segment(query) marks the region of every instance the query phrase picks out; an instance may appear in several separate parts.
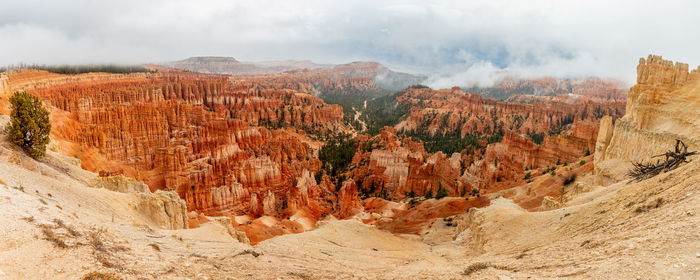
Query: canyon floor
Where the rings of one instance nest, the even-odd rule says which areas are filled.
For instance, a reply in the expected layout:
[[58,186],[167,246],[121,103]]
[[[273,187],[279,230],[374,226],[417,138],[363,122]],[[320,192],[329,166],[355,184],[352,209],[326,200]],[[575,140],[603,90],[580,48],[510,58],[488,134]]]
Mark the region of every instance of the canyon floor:
[[[490,206],[446,219],[437,219],[425,236],[391,234],[353,219],[323,221],[317,230],[273,238],[252,246],[238,242],[221,223],[211,221],[195,229],[181,230],[159,230],[149,225],[146,212],[135,210],[135,194],[115,192],[89,186],[89,180],[97,175],[80,169],[70,158],[51,151],[42,161],[35,161],[5,141],[0,145],[0,231],[4,233],[0,242],[0,279],[76,279],[92,271],[111,272],[129,279],[700,279],[700,163],[697,159],[675,170],[641,182],[629,183],[625,180],[579,194],[560,209],[529,213],[505,198],[494,199]],[[595,178],[590,175],[579,180],[593,182]]]

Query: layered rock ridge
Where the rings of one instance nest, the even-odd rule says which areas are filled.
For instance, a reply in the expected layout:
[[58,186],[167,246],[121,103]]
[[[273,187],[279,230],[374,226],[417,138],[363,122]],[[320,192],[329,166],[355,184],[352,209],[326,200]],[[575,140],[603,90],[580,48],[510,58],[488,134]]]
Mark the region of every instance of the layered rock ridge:
[[307,201],[335,201],[331,190],[312,184],[299,187],[296,182],[306,172],[316,172],[321,165],[315,154],[320,143],[309,138],[307,131],[322,135],[342,128],[342,110],[339,106],[327,105],[314,96],[289,89],[256,86],[224,76],[187,73],[125,75],[112,79],[91,79],[91,74],[63,77],[63,75],[46,74],[51,82],[39,79],[34,83],[22,82],[11,88],[24,88],[43,99],[52,109],[53,137],[61,142],[62,152],[81,159],[84,168],[109,176],[123,174],[143,181],[153,190],[173,190],[186,200],[187,210],[212,215],[241,215],[289,217],[301,209],[318,218],[332,210],[332,204],[312,203]]
[[600,174],[619,174],[609,170],[624,167],[629,167],[631,161],[649,161],[652,156],[662,153],[672,148],[676,139],[682,140],[692,149],[698,149],[700,145],[700,109],[700,73],[700,67],[689,71],[688,64],[664,60],[661,56],[651,55],[646,58],[641,58],[637,67],[637,84],[630,89],[627,103],[625,116],[613,123],[611,119],[606,118],[601,121],[601,131],[596,146],[596,171]]

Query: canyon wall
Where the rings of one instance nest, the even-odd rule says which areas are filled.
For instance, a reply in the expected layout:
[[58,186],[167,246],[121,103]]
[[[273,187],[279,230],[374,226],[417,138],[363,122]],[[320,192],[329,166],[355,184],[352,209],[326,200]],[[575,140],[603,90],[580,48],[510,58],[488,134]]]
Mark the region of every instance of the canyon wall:
[[626,115],[615,122],[614,127],[609,119],[603,119],[600,132],[603,136],[599,138],[596,149],[596,170],[600,175],[621,174],[613,170],[629,168],[632,161],[651,161],[652,156],[672,149],[677,138],[683,141],[692,149],[700,149],[700,68],[690,71],[687,64],[665,60],[659,56],[651,55],[646,58],[640,59],[637,69],[637,84],[630,89],[626,109]]
[[286,217],[300,208],[317,215],[330,212],[333,207],[302,203],[309,196],[319,199],[330,194],[316,185],[297,188],[296,179],[302,177],[305,169],[315,173],[322,165],[314,155],[320,144],[309,138],[306,130],[320,135],[341,129],[342,110],[339,106],[329,105],[310,95],[292,90],[247,86],[223,76],[188,73],[115,75],[114,79],[102,79],[106,74],[89,74],[70,76],[33,72],[22,72],[10,77],[13,89],[24,89],[42,98],[51,109],[53,126],[52,137],[60,141],[62,152],[80,159],[84,168],[107,175],[123,174],[143,181],[153,190],[174,190],[186,201],[187,209],[210,215],[238,215],[247,214]]
[[476,92],[483,96],[493,98],[503,99],[512,101],[545,100],[550,99],[546,97],[555,97],[573,102],[579,102],[576,100],[582,100],[598,102],[624,102],[626,90],[624,83],[618,80],[597,78],[560,78],[548,77],[532,79],[525,79],[514,77],[506,77],[496,82],[492,87],[474,88],[466,89],[470,92]]
[[438,90],[414,88],[408,90],[397,98],[396,102],[411,107],[410,112],[406,119],[394,126],[400,131],[421,133],[457,135],[461,137],[479,134],[492,134],[499,130],[509,130],[519,134],[548,133],[556,130],[561,131],[568,125],[577,120],[583,120],[594,121],[606,115],[620,117],[624,112],[625,105],[623,101],[601,103],[591,101],[575,104],[560,102],[539,102],[528,104],[505,102],[482,97],[476,94],[466,93],[457,88]]
[[598,123],[591,121],[577,121],[572,124],[570,128],[560,134],[546,136],[539,146],[528,139],[511,131],[507,131],[501,142],[488,145],[483,158],[476,160],[466,171],[478,179],[473,183],[481,189],[492,191],[506,188],[523,183],[525,173],[529,171],[533,175],[538,175],[538,169],[553,167],[563,164],[575,163],[579,159],[590,154],[595,150],[598,133]]
[[[413,87],[396,95],[396,103],[408,109],[406,115],[393,127],[386,127],[377,135],[355,135],[358,145],[349,168],[334,178],[322,174],[318,153],[324,137],[340,132],[354,132],[342,123],[343,108],[327,104],[315,96],[320,91],[346,93],[383,90],[376,79],[382,75],[393,75],[377,63],[354,63],[335,67],[256,76],[230,76],[173,71],[117,75],[102,73],[62,75],[39,71],[17,71],[8,76],[6,89],[25,90],[41,98],[51,111],[52,136],[59,144],[61,153],[80,159],[83,167],[109,179],[121,175],[144,181],[151,191],[169,190],[181,197],[187,210],[210,216],[228,216],[234,227],[247,233],[253,243],[277,235],[313,229],[317,221],[330,214],[340,218],[362,215],[368,202],[423,197],[461,197],[449,203],[429,203],[430,207],[419,207],[423,223],[433,219],[432,212],[449,213],[488,204],[484,195],[526,183],[525,172],[541,175],[552,166],[572,162],[599,148],[595,142],[598,135],[597,118],[611,114],[611,120],[622,115],[625,103],[588,100],[580,102],[538,101],[531,104],[505,102],[466,93],[457,88],[441,90]],[[473,139],[473,143],[456,153],[428,152],[440,138],[420,140],[405,135]],[[542,200],[538,198],[527,200],[530,205]],[[534,142],[533,134],[540,135],[541,141]],[[402,228],[398,223],[389,228]]]
[[370,138],[366,134],[361,138],[358,150],[353,158],[348,175],[355,180],[362,193],[368,196],[378,196],[387,199],[401,199],[414,196],[425,196],[427,192],[436,196],[441,188],[450,196],[463,196],[472,190],[461,177],[461,157],[458,153],[448,156],[441,152],[433,153],[426,153],[422,143],[413,141],[411,139],[397,136],[395,129],[387,127],[378,135]]
[[[611,120],[621,117],[625,108],[624,101],[598,102],[591,100],[570,103],[553,100],[529,104],[505,102],[464,92],[458,88],[438,90],[417,86],[399,92],[390,106],[406,108],[405,114],[397,118],[399,122],[391,128],[385,127],[376,137],[358,136],[359,145],[347,175],[354,179],[363,195],[395,200],[415,196],[434,196],[441,192],[450,196],[465,197],[499,191],[527,183],[529,176],[538,176],[557,166],[572,163],[578,164],[580,159],[595,152],[598,135],[598,119],[609,115]],[[440,151],[432,152],[444,148],[455,150],[452,155]]]

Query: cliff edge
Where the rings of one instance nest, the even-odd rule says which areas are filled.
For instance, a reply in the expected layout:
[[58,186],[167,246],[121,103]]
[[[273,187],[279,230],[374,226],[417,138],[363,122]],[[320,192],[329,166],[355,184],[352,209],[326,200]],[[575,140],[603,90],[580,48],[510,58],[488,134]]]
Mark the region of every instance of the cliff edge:
[[690,72],[688,64],[664,60],[661,56],[651,55],[646,58],[641,58],[637,67],[637,84],[630,89],[627,101],[625,116],[613,124],[611,118],[602,119],[596,146],[595,163],[597,175],[620,180],[632,162],[649,160],[652,156],[662,153],[672,148],[678,138],[688,145],[690,150],[697,150],[700,146],[700,86],[700,67]]

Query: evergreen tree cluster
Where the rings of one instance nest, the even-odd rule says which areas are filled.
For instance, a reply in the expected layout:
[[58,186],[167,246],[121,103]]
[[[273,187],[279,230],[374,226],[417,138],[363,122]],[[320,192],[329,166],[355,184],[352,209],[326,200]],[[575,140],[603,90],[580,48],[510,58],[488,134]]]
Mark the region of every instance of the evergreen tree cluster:
[[333,136],[329,136],[325,145],[319,150],[319,160],[321,160],[323,164],[322,169],[331,177],[335,177],[345,171],[351,162],[357,147],[357,141],[348,134],[338,134]]

